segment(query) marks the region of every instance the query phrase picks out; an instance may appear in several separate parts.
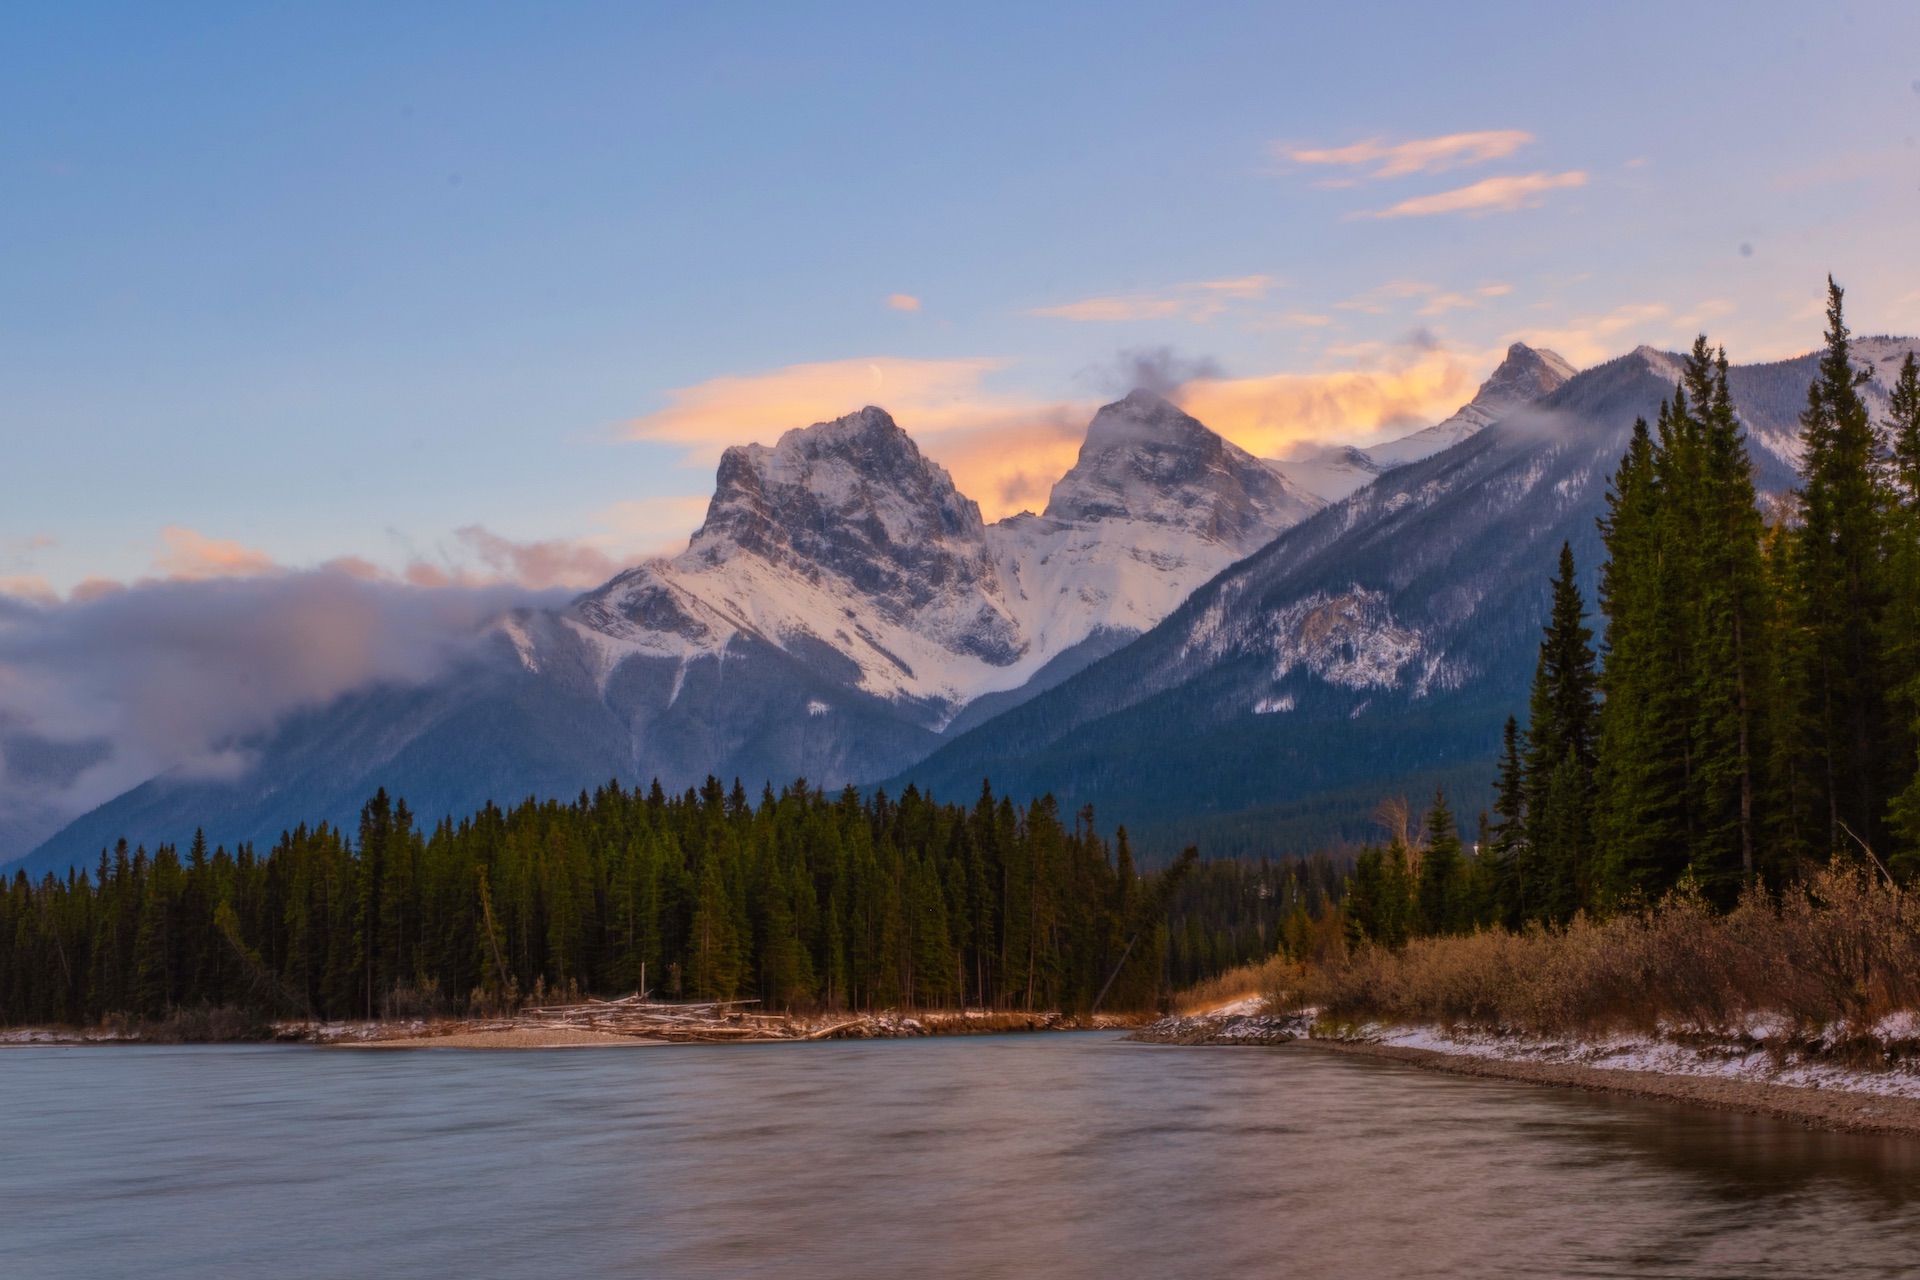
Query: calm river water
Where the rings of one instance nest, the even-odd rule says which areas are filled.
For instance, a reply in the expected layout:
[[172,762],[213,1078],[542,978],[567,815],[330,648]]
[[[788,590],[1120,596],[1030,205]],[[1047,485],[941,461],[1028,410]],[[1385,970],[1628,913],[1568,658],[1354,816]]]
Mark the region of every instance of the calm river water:
[[835,1044],[490,1052],[363,1052],[254,1047],[0,1049],[0,1270],[10,1277],[726,1275],[877,1276],[1796,1276],[1920,1274],[1920,1142],[1818,1134],[1774,1122],[1536,1087],[1454,1078],[1300,1048],[1183,1049],[1135,1046],[1092,1033]]

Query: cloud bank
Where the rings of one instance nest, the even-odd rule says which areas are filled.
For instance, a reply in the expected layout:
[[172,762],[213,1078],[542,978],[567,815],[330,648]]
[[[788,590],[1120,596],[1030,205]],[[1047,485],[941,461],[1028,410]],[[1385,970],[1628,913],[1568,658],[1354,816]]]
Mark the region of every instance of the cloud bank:
[[172,771],[198,776],[234,776],[248,765],[248,743],[296,710],[323,705],[345,692],[379,681],[417,683],[432,679],[475,643],[485,620],[514,605],[557,603],[561,597],[509,585],[423,589],[389,581],[370,581],[339,566],[321,570],[144,582],[98,595],[52,602],[0,594],[0,858],[20,855],[66,820],[157,774]]

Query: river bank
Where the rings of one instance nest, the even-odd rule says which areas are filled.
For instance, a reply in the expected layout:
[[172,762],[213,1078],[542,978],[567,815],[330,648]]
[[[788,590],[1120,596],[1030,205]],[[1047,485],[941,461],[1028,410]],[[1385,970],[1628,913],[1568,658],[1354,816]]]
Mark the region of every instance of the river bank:
[[574,1047],[639,1047],[686,1043],[752,1043],[1007,1034],[1073,1030],[1125,1030],[1143,1027],[1152,1015],[1109,1014],[1070,1016],[1054,1011],[935,1010],[758,1014],[737,1005],[635,1005],[630,1002],[593,1002],[588,1004],[525,1010],[513,1016],[487,1019],[430,1018],[344,1021],[288,1020],[266,1023],[238,1018],[203,1015],[157,1023],[114,1023],[91,1028],[25,1027],[0,1030],[0,1047],[263,1042],[357,1049],[520,1049]]
[[1761,1021],[1719,1036],[1674,1032],[1652,1035],[1621,1034],[1587,1039],[1527,1036],[1461,1028],[1373,1023],[1341,1025],[1319,1018],[1316,1011],[1269,1015],[1259,997],[1249,997],[1206,1012],[1162,1019],[1129,1035],[1132,1041],[1171,1045],[1299,1045],[1321,1050],[1384,1059],[1435,1071],[1683,1102],[1723,1110],[1768,1116],[1837,1131],[1920,1135],[1920,1065],[1911,1018],[1886,1019],[1868,1035],[1811,1041],[1786,1035],[1782,1026]]

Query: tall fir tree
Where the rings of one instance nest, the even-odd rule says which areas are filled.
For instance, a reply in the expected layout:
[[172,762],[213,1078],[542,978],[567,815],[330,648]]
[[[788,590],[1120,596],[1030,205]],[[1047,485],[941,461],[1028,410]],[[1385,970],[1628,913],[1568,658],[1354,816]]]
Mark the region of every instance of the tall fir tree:
[[1541,647],[1530,703],[1527,756],[1528,779],[1526,860],[1529,877],[1542,886],[1540,907],[1528,913],[1535,918],[1562,922],[1592,902],[1592,796],[1597,737],[1597,715],[1595,658],[1570,544],[1563,544],[1552,592],[1552,609]]
[[1482,860],[1489,899],[1489,917],[1507,928],[1518,928],[1531,914],[1530,884],[1522,874],[1528,864],[1524,857],[1526,786],[1525,766],[1520,749],[1520,733],[1516,718],[1510,715],[1505,722],[1499,769],[1494,785],[1494,803],[1491,822],[1484,824]]
[[1658,442],[1643,419],[1638,421],[1607,498],[1608,510],[1599,524],[1609,556],[1601,568],[1599,599],[1606,625],[1600,687],[1604,695],[1596,763],[1596,876],[1602,896],[1611,903],[1658,895],[1678,879],[1686,855],[1685,718],[1678,714],[1679,681],[1674,678],[1680,650],[1677,565],[1667,546],[1662,454],[1673,434],[1674,405],[1661,405]]
[[1891,499],[1885,556],[1889,602],[1885,619],[1885,653],[1890,671],[1891,728],[1899,761],[1908,777],[1890,807],[1890,824],[1894,845],[1890,859],[1903,880],[1920,872],[1920,360],[1909,350],[1890,393],[1886,427],[1890,445]]
[[1817,800],[1821,854],[1880,841],[1886,805],[1899,788],[1890,781],[1904,762],[1890,759],[1888,670],[1884,650],[1887,592],[1882,556],[1888,500],[1881,443],[1859,389],[1869,376],[1851,363],[1842,289],[1829,278],[1826,343],[1803,416],[1803,478],[1794,562],[1795,623],[1803,635],[1799,667],[1790,677],[1805,706],[1800,750]]
[[1438,791],[1426,818],[1427,844],[1420,861],[1416,894],[1416,917],[1419,930],[1427,936],[1470,932],[1473,923],[1468,891],[1468,868],[1456,821],[1443,791]]
[[1763,533],[1745,438],[1729,393],[1724,350],[1712,354],[1701,336],[1688,361],[1687,376],[1698,418],[1699,462],[1696,481],[1697,512],[1685,599],[1691,610],[1688,703],[1692,786],[1688,806],[1694,826],[1687,867],[1691,877],[1725,905],[1730,905],[1755,868],[1756,805],[1760,788],[1758,730],[1764,718],[1758,704],[1763,689],[1767,582],[1761,555]]

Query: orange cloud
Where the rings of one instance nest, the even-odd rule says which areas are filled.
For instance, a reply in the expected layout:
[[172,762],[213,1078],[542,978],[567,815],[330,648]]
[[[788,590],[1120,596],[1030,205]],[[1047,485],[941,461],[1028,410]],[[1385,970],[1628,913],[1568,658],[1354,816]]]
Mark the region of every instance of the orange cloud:
[[1389,367],[1200,381],[1187,384],[1176,396],[1183,409],[1235,443],[1259,456],[1279,457],[1296,445],[1340,440],[1359,442],[1386,431],[1422,425],[1442,419],[1473,395],[1478,381],[1472,366],[1452,353],[1437,350]]
[[154,567],[168,577],[177,580],[201,580],[213,578],[258,576],[277,572],[279,568],[268,553],[248,547],[236,541],[209,538],[193,530],[177,526],[166,526],[160,533],[167,550],[155,558]]
[[1507,157],[1532,140],[1534,136],[1518,129],[1460,133],[1390,144],[1378,138],[1333,149],[1301,149],[1277,148],[1285,158],[1301,164],[1347,167],[1376,166],[1365,176],[1380,179],[1435,172]]
[[902,293],[890,294],[887,300],[887,305],[892,309],[908,312],[919,312],[922,308],[922,304],[920,299],[913,295]]
[[1462,188],[1407,200],[1383,210],[1353,216],[1380,219],[1429,216],[1453,213],[1485,214],[1538,206],[1545,192],[1560,189],[1583,187],[1589,176],[1580,170],[1556,175],[1541,172],[1528,175],[1491,177]]
[[50,606],[59,603],[59,597],[45,578],[38,575],[0,575],[0,596],[9,596],[36,604]]
[[993,392],[984,387],[985,378],[1005,365],[1000,360],[872,358],[794,365],[756,374],[721,377],[669,392],[670,407],[628,424],[629,437],[683,446],[693,464],[712,465],[726,446],[754,442],[771,444],[787,430],[840,417],[870,403],[885,408],[929,456],[948,468],[962,491],[979,502],[988,521],[1043,501],[1047,488],[1070,464],[1090,408]]
[[1176,318],[1196,322],[1205,321],[1226,311],[1232,302],[1259,300],[1279,283],[1271,276],[1251,275],[1243,277],[1178,284],[1162,291],[1097,297],[1029,311],[1028,315],[1082,322],[1122,322]]

